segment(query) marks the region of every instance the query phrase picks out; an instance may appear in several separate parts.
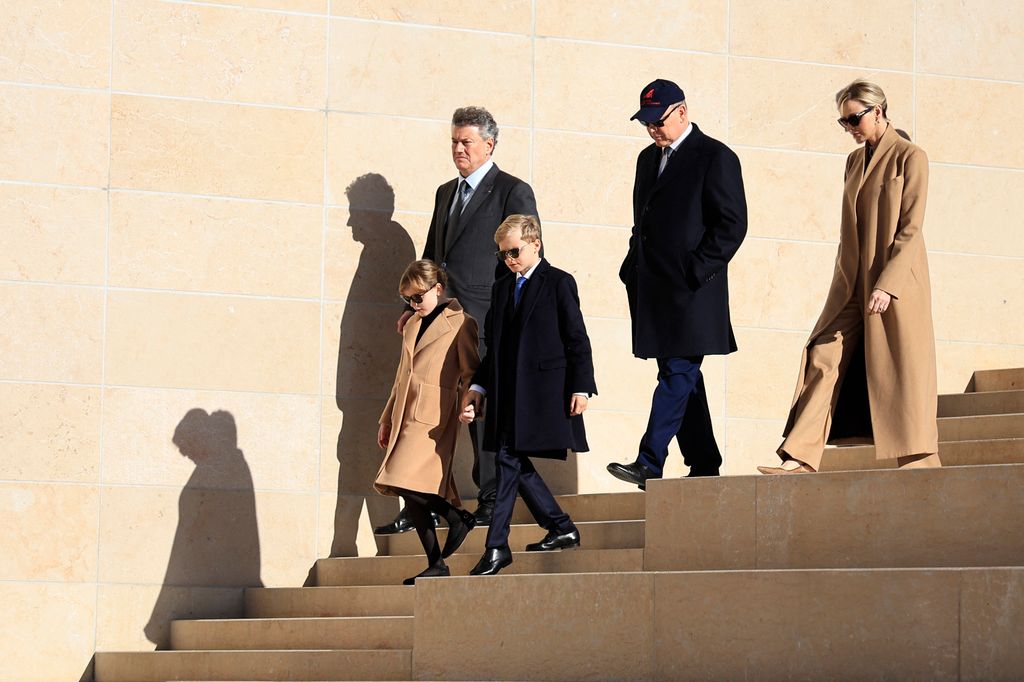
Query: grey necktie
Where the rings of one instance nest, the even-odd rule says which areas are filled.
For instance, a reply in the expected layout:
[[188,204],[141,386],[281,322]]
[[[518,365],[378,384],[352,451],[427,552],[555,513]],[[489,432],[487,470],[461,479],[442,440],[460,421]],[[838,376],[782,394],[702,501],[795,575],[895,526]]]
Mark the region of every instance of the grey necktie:
[[448,219],[445,235],[445,253],[450,248],[453,238],[457,232],[464,206],[464,197],[469,186],[467,181],[460,180],[456,192],[456,199],[453,207]]
[[658,171],[659,178],[666,166],[673,151],[672,147],[666,147],[662,149],[662,153]]

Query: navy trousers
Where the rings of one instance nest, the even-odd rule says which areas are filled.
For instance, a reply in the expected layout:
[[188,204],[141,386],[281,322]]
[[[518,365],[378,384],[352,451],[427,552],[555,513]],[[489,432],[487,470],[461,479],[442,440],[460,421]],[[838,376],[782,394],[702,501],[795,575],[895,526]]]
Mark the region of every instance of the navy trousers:
[[503,444],[496,453],[496,496],[492,520],[487,532],[486,549],[507,549],[511,522],[517,493],[521,496],[537,523],[546,530],[567,533],[577,530],[568,514],[563,511],[528,456],[519,454]]
[[722,460],[713,432],[705,388],[700,368],[704,356],[658,358],[658,384],[654,392],[648,425],[640,443],[638,460],[660,479],[668,453],[668,446],[673,438],[677,439],[685,464],[691,468],[691,475],[717,472]]

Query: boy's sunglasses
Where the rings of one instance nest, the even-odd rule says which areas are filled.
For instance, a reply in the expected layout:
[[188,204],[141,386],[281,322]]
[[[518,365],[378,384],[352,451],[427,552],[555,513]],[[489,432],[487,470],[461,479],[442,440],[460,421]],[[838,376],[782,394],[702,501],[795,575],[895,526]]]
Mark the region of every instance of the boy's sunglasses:
[[516,247],[506,250],[500,250],[495,252],[495,255],[498,261],[504,262],[507,258],[516,259],[520,257],[521,250],[526,247],[529,243],[520,247]]
[[422,304],[424,295],[425,295],[436,286],[437,282],[428,287],[425,291],[407,297],[407,296],[400,294],[400,298],[407,304],[414,304],[418,305]]
[[838,118],[837,121],[842,128],[846,129],[851,129],[857,127],[864,116],[873,110],[874,107],[869,107],[858,113],[852,114],[850,116]]

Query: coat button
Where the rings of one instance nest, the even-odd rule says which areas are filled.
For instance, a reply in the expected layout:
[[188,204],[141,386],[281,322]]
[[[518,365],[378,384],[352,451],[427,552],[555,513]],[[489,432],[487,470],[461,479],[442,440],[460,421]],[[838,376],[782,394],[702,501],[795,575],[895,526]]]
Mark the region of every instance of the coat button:
[[443,261],[440,265],[441,268],[444,269],[448,266],[447,265],[446,260],[444,263]]

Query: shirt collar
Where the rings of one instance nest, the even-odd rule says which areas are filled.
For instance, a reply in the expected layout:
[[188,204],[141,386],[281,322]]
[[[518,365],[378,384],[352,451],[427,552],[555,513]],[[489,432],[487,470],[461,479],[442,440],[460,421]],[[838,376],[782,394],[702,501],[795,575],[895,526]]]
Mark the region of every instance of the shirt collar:
[[482,166],[468,176],[462,179],[469,185],[471,189],[475,191],[478,185],[494,165],[493,159],[488,159]]
[[689,135],[693,129],[693,125],[691,121],[687,127],[681,135],[673,142],[669,146],[674,153],[682,143]]
[[540,264],[544,260],[541,257],[535,265],[525,272],[518,275],[518,277],[523,277],[521,278],[529,279]]

